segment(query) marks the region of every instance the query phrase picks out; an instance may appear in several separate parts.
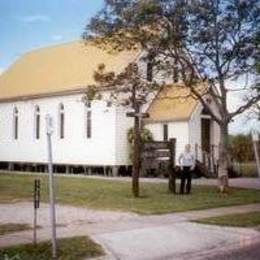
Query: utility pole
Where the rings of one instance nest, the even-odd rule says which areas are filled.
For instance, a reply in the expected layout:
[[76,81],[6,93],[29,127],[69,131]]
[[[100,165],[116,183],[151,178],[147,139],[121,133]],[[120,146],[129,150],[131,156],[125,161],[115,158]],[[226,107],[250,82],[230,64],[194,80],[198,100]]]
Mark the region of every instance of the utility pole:
[[52,238],[52,255],[53,259],[57,259],[57,250],[56,231],[56,226],[55,205],[55,194],[54,190],[53,171],[53,167],[52,150],[52,146],[51,137],[53,133],[53,122],[52,118],[48,113],[46,116],[46,127],[47,139],[48,157],[48,161],[49,181],[49,191],[50,211],[51,230]]

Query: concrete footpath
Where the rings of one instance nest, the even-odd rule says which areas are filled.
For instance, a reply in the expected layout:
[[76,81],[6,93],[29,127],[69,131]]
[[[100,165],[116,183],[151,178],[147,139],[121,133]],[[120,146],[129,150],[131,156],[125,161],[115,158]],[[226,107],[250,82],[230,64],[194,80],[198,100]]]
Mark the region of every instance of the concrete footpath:
[[[58,205],[57,212],[57,217],[58,227],[57,231],[58,237],[68,237],[82,235],[89,235],[106,249],[107,255],[104,259],[131,259],[135,260],[142,259],[191,259],[206,259],[222,250],[229,250],[239,248],[243,248],[256,243],[260,243],[260,231],[255,229],[223,227],[197,224],[189,221],[206,217],[217,216],[225,214],[242,213],[256,211],[260,211],[260,203],[254,204],[221,208],[160,215],[141,216],[133,213],[129,213],[91,210],[84,208],[77,208],[69,206]],[[0,223],[32,223],[31,214],[32,207],[31,203],[25,202],[12,204],[0,204]],[[0,247],[5,246],[32,242],[32,231],[21,232],[0,236]],[[39,213],[39,224],[42,228],[38,232],[38,236],[39,240],[50,240],[49,212],[47,204],[42,204]]]

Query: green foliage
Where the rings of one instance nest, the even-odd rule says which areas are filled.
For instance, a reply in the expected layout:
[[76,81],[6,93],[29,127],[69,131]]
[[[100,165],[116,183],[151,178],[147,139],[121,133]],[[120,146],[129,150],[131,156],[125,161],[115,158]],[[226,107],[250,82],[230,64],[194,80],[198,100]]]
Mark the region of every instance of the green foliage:
[[[96,244],[96,243],[86,236],[77,237],[67,238],[58,239],[58,249],[57,256],[58,254],[57,260],[73,260],[77,259],[77,260],[96,257],[104,255],[104,252],[100,245]],[[16,259],[15,256],[19,257],[18,259],[28,259],[39,260],[52,259],[51,245],[50,241],[38,243],[36,247],[32,244],[18,245],[4,248],[0,248],[0,260],[4,259],[5,254],[9,259]]]
[[225,226],[244,227],[256,227],[260,226],[260,212],[251,212],[249,213],[245,213],[233,214],[215,217],[205,218],[200,220],[194,221],[196,222],[204,224],[208,224]]
[[[153,141],[153,136],[150,130],[145,128],[144,127],[141,131],[141,143],[144,143],[149,141]],[[134,129],[132,128],[130,128],[127,133],[127,138],[128,142],[132,145],[134,144]]]
[[254,154],[253,147],[250,135],[238,135],[234,136],[230,136],[230,147],[232,156],[236,161],[241,162],[246,162],[253,161],[254,159]]
[[[132,161],[133,159],[134,141],[134,128],[130,128],[127,133],[127,138],[128,142],[130,145],[129,159]],[[141,132],[141,144],[142,144],[149,141],[153,141],[153,136],[150,130],[145,128],[143,128]]]
[[99,91],[95,85],[90,85],[92,86],[88,86],[86,93],[83,97],[82,100],[84,103],[84,104],[88,105],[91,101],[95,100],[99,100],[103,97],[102,96]]

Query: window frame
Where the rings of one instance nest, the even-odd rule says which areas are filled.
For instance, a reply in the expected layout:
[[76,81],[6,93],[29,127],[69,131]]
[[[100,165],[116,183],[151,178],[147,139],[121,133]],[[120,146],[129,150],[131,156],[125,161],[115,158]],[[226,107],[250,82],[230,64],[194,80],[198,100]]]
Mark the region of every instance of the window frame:
[[92,128],[93,124],[92,123],[92,119],[93,117],[91,107],[92,109],[92,105],[90,101],[89,100],[85,106],[85,135],[86,139],[91,139],[92,137]]
[[169,128],[168,124],[164,123],[163,126],[163,139],[164,141],[168,141],[169,139]]
[[13,138],[14,140],[18,140],[19,138],[19,111],[17,107],[14,107],[13,112]]
[[37,104],[35,107],[35,119],[34,123],[35,127],[34,130],[34,134],[35,140],[39,140],[40,138],[41,131],[40,130],[41,123],[40,120],[41,122],[40,113],[40,108]]

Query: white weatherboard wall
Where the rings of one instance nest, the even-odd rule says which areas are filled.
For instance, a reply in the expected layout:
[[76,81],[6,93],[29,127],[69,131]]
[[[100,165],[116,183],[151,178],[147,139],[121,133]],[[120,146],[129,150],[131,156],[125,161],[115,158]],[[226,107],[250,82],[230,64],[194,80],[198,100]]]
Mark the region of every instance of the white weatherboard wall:
[[127,139],[127,133],[129,129],[133,127],[134,121],[132,117],[127,117],[126,115],[127,109],[126,109],[122,107],[118,107],[116,111],[117,111],[116,116],[116,136],[115,140],[116,150],[116,165],[131,165],[130,156],[129,158],[130,150],[130,146]]
[[[176,138],[176,163],[178,166],[178,160],[179,156],[184,150],[186,144],[191,144],[191,148],[193,153],[195,154],[195,146],[196,142],[201,147],[201,117],[202,105],[198,104],[195,108],[190,118],[185,121],[160,122],[154,123],[148,123],[145,127],[151,131],[155,141],[163,141],[163,125],[166,124],[168,125],[168,138]],[[219,145],[220,129],[217,123],[211,120],[211,130],[210,134],[211,138],[211,144],[217,146]],[[198,153],[198,159],[201,160],[202,158],[201,150],[199,148]],[[218,152],[215,147],[215,158],[218,159]]]
[[[129,127],[128,121],[124,122],[123,117],[124,112],[118,112],[116,107],[107,107],[105,102],[101,101],[94,101],[91,106],[92,116],[92,138],[86,139],[86,107],[82,101],[82,95],[72,95],[66,96],[36,99],[32,100],[9,103],[0,103],[0,161],[47,163],[47,157],[45,123],[45,117],[47,113],[50,113],[54,120],[53,147],[53,155],[54,163],[60,164],[91,165],[125,165],[128,154],[122,153],[118,156],[116,149],[124,149],[127,145],[125,130]],[[64,106],[65,116],[65,139],[60,139],[58,130],[59,106],[62,102]],[[13,129],[13,113],[14,107],[17,107],[19,112],[19,136],[18,140],[14,140]],[[35,140],[35,107],[37,104],[40,108],[40,113],[41,117],[40,122],[40,140]]]
[[186,144],[189,143],[189,126],[188,121],[177,121],[175,122],[165,122],[149,123],[145,125],[145,128],[149,129],[152,133],[155,141],[162,141],[163,139],[163,125],[166,124],[168,125],[168,137],[171,138],[176,138],[176,162],[178,165],[178,158],[179,156],[183,151]]
[[[195,155],[195,144],[199,144],[197,145],[201,146],[201,115],[202,107],[199,103],[195,108],[190,118],[189,123],[189,142],[187,143],[191,144],[192,149]],[[202,156],[200,148],[198,151],[198,159],[201,160],[202,160]]]
[[[202,105],[199,103],[193,112],[189,121],[189,142],[192,146],[194,149],[196,142],[200,147],[201,145],[201,119]],[[220,128],[218,124],[213,120],[211,118],[210,127],[210,143],[215,146],[215,153],[214,153],[216,160],[218,157],[218,150],[217,148],[219,144],[220,138]],[[200,161],[202,158],[201,150],[199,148],[198,155]],[[216,107],[212,102],[211,106],[214,111],[216,111]]]

